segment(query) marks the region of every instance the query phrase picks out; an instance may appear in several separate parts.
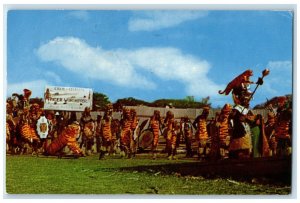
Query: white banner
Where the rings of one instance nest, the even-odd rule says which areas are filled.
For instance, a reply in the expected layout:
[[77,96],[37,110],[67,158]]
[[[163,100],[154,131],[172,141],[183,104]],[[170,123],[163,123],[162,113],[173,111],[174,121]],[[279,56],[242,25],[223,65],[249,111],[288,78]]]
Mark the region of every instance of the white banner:
[[44,109],[47,110],[52,110],[73,111],[84,111],[85,107],[89,107],[92,108],[93,93],[92,89],[87,88],[69,87],[47,86],[45,87],[44,98]]

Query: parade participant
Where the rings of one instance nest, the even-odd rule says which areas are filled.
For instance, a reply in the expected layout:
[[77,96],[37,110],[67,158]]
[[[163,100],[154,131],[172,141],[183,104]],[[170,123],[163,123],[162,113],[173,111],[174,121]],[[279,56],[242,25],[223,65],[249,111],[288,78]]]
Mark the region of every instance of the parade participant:
[[167,111],[166,113],[166,117],[164,119],[162,124],[163,132],[162,131],[163,136],[166,141],[165,149],[162,151],[168,153],[168,141],[167,143],[168,135],[168,131],[169,129],[167,128],[168,124],[168,121],[174,116],[172,112],[171,111]]
[[95,133],[96,143],[96,147],[97,153],[100,153],[101,141],[101,125],[102,117],[101,115],[97,115],[96,126]]
[[204,109],[203,110],[201,115],[200,115],[194,120],[193,125],[196,130],[195,137],[198,143],[198,159],[201,160],[207,158],[208,152],[207,140],[208,140],[207,124],[207,120],[209,113],[209,109],[211,109],[207,106],[202,108]]
[[31,93],[32,95],[32,91],[28,89],[23,89],[24,96],[23,97],[23,102],[22,100],[23,104],[23,108],[30,107],[30,102],[29,104]]
[[233,128],[232,133],[232,138],[229,145],[229,156],[233,158],[246,158],[250,157],[250,153],[252,148],[251,143],[251,133],[249,124],[250,120],[248,115],[250,103],[251,100],[258,87],[263,84],[263,78],[268,75],[270,71],[266,68],[262,73],[262,77],[259,77],[256,83],[257,85],[254,91],[252,92],[249,91],[250,85],[254,83],[249,79],[253,75],[253,71],[249,69],[244,72],[235,78],[229,83],[224,91],[219,91],[220,95],[224,93],[227,95],[232,91],[232,95],[234,103],[235,104],[233,108],[232,112],[230,116],[233,124],[232,127]]
[[259,114],[255,116],[255,119],[251,127],[251,131],[252,149],[252,156],[253,158],[262,157],[262,148],[261,127],[261,122],[262,116]]
[[132,124],[132,120],[131,116],[130,109],[126,108],[123,108],[123,117],[121,120],[121,135],[120,139],[121,149],[121,155],[127,157],[127,158],[131,158],[132,154],[131,143],[133,142],[132,139],[132,127],[131,129]]
[[240,106],[235,106],[237,107],[234,107],[231,114],[232,124],[232,135],[229,146],[229,157],[237,159],[242,158],[249,158],[252,149],[251,136],[251,132],[249,124],[249,121],[247,117],[248,111],[248,109],[244,109],[244,108]]
[[151,150],[153,155],[152,158],[155,159],[157,158],[157,150],[159,135],[161,123],[160,111],[156,110],[154,110],[154,113],[150,120],[150,127],[153,134],[152,150],[151,148]]
[[56,115],[57,127],[57,134],[61,134],[62,132],[68,124],[69,118],[69,113],[65,111],[60,112],[62,113],[56,112],[55,117]]
[[120,121],[117,119],[113,119],[112,122],[112,127],[111,125],[112,133],[111,149],[111,153],[114,155],[118,151],[120,151],[120,140],[121,128]]
[[89,107],[85,107],[84,111],[80,120],[80,123],[82,131],[82,143],[84,143],[86,155],[91,155],[92,146],[94,145],[94,133],[95,129],[94,122],[91,115],[90,111],[91,111]]
[[48,138],[52,140],[57,136],[56,133],[56,122],[55,115],[54,111],[45,111],[45,115],[47,120],[48,120],[48,126],[49,130],[48,134]]
[[11,103],[6,103],[6,146],[7,152],[9,151],[12,153],[14,153],[14,149],[16,142],[16,123],[13,116],[13,110],[12,105],[9,104]]
[[228,150],[230,139],[229,129],[230,125],[229,120],[229,116],[232,108],[230,104],[225,104],[221,110],[221,111],[218,117],[216,117],[216,125],[218,129],[217,128],[218,140],[219,154],[222,159],[227,158],[228,158],[229,151]]
[[101,122],[101,144],[100,151],[99,160],[104,158],[105,154],[110,150],[111,150],[112,140],[112,111],[113,107],[111,103],[108,103],[106,107],[103,118]]
[[164,122],[164,123],[166,126],[166,141],[168,157],[169,160],[174,159],[176,159],[176,140],[177,136],[175,126],[176,125],[174,115],[171,111],[168,111],[167,114],[166,118]]
[[277,140],[276,142],[275,133],[275,114],[273,112],[269,112],[268,115],[268,119],[265,125],[265,132],[269,142],[270,150],[270,156],[276,156]]
[[228,95],[232,90],[232,94],[233,100],[236,105],[240,105],[245,107],[248,108],[250,99],[252,93],[248,90],[250,89],[250,84],[254,84],[253,83],[250,79],[251,76],[253,76],[253,71],[249,69],[250,70],[247,70],[235,78],[229,83],[224,91],[219,91],[219,94],[223,94]]
[[210,136],[210,142],[209,159],[214,161],[219,159],[221,158],[220,151],[220,144],[219,129],[219,125],[218,121],[220,118],[220,112],[216,112],[215,115],[215,119],[213,116],[209,121],[209,122],[207,126],[208,133]]
[[276,152],[277,156],[286,156],[291,154],[291,125],[292,127],[291,123],[292,113],[290,108],[287,103],[287,99],[284,95],[283,97],[278,97],[277,101],[278,103],[277,114],[276,116],[277,118],[275,126],[275,135],[277,142],[277,147]]
[[53,140],[49,146],[46,146],[45,151],[45,155],[58,155],[60,158],[62,155],[62,151],[65,146],[66,146],[70,149],[73,154],[75,158],[77,158],[84,155],[79,146],[76,140],[79,136],[80,132],[80,127],[79,123],[76,121],[71,124],[67,126],[64,129],[61,134],[59,134],[57,138]]
[[131,131],[132,133],[131,138],[132,136],[131,149],[134,157],[135,157],[137,150],[138,128],[139,119],[137,117],[135,109],[130,109],[131,119]]
[[24,153],[27,151],[28,147],[33,149],[32,153],[34,153],[38,154],[37,149],[38,151],[38,146],[40,141],[39,137],[36,132],[35,130],[36,128],[36,124],[32,122],[31,117],[29,110],[30,107],[25,107],[22,114],[18,124],[19,130],[18,130],[21,136],[21,142],[23,142],[23,149],[22,153]]
[[185,141],[186,149],[186,157],[193,157],[192,146],[191,147],[192,142],[193,130],[192,124],[189,118],[187,117],[189,116],[185,116],[183,119],[183,121],[182,125],[183,129],[182,130]]
[[11,138],[10,140],[11,136],[11,130],[9,125],[7,121],[6,124],[6,151],[7,153],[10,149],[10,142]]
[[68,120],[68,125],[74,123],[72,122],[77,121],[77,116],[75,111],[72,111],[70,114],[70,118]]
[[41,141],[42,150],[43,149],[45,149],[47,144],[47,139],[49,132],[49,123],[43,112],[42,115],[40,117],[37,121],[36,128],[37,134],[38,134]]

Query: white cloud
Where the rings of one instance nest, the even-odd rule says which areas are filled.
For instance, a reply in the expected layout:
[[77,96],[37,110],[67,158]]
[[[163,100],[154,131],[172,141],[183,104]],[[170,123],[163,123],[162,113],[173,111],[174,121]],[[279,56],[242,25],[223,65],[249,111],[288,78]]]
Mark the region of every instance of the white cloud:
[[148,11],[136,12],[136,16],[132,18],[129,20],[128,29],[131,31],[149,31],[158,30],[163,28],[167,28],[176,26],[186,21],[194,20],[208,15],[208,11],[196,11],[192,10],[184,11],[177,11],[173,10],[175,11]]
[[158,78],[167,81],[178,81],[185,85],[187,94],[201,97],[213,94],[224,87],[216,84],[206,77],[211,65],[205,60],[201,60],[190,55],[183,54],[180,50],[171,47],[163,48],[142,48],[134,50],[116,49],[118,50],[105,50],[99,47],[94,48],[90,46],[83,41],[77,38],[67,37],[62,38],[58,37],[48,43],[41,46],[37,51],[38,56],[44,61],[55,62],[59,64],[63,67],[71,71],[93,79],[105,81],[128,88],[133,88],[152,89],[156,88],[155,80]]
[[69,16],[73,17],[80,20],[87,21],[89,19],[89,15],[87,11],[81,10],[77,10],[79,11],[75,11],[69,12]]
[[288,94],[292,92],[292,62],[290,61],[269,61],[266,67],[270,69],[270,74],[264,80],[264,84],[263,86],[268,93],[273,96],[276,96]]
[[57,38],[53,40],[48,43],[43,45],[38,49],[37,53],[40,58],[45,61],[53,61],[58,63],[65,68],[69,70],[82,75],[88,77],[92,79],[97,79],[109,82],[112,82],[118,85],[124,85],[130,87],[140,86],[142,88],[154,88],[154,83],[148,80],[144,77],[137,74],[130,62],[125,59],[121,56],[115,51],[106,51],[98,47],[97,48],[91,47],[83,41],[79,39],[70,37],[68,38]]
[[23,94],[23,89],[30,89],[32,92],[31,98],[37,97],[41,97],[42,94],[43,96],[45,86],[48,85],[50,85],[47,81],[43,80],[37,80],[35,81],[25,82],[8,84],[7,87],[7,95],[10,96],[14,93],[21,94]]

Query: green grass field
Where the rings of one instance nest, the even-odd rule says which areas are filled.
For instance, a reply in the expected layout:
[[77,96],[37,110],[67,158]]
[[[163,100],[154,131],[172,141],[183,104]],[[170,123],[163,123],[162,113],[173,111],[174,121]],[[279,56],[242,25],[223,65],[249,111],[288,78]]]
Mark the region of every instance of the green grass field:
[[[236,194],[243,195],[272,195],[276,194],[287,195],[291,193],[291,188],[287,185],[254,183],[242,181],[238,181],[227,178],[212,178],[208,179],[203,177],[183,176],[176,173],[169,173],[166,171],[155,171],[147,168],[147,166],[163,164],[171,164],[185,162],[196,161],[191,159],[167,160],[164,156],[156,160],[151,160],[149,155],[139,155],[134,159],[122,159],[118,156],[114,157],[108,157],[104,160],[99,160],[97,155],[76,159],[59,159],[56,157],[37,157],[29,155],[15,156],[6,155],[6,192],[9,194],[117,194],[147,194],[170,195],[174,194],[181,195],[232,195]],[[132,169],[126,170],[127,166]]]

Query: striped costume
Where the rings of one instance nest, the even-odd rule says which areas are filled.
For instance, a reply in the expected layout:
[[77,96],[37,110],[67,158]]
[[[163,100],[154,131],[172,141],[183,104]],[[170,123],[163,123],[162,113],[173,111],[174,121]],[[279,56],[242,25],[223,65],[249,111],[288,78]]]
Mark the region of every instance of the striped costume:
[[102,142],[101,145],[101,151],[107,152],[110,147],[111,147],[112,133],[111,124],[112,126],[112,117],[110,116],[105,116],[103,120],[101,122],[101,134],[100,132]]
[[228,149],[230,141],[229,128],[229,117],[231,109],[231,107],[229,104],[225,104],[221,111],[221,112],[218,118],[217,117],[217,122],[216,124],[218,128],[219,142],[219,148],[220,154],[222,158],[228,158],[228,153],[229,153]]
[[266,123],[265,124],[265,133],[269,142],[270,150],[270,154],[271,156],[275,156],[276,154],[277,142],[275,136],[275,114],[273,112],[269,112],[271,113],[268,113],[268,119]]
[[101,143],[100,151],[99,160],[104,158],[106,152],[111,151],[112,143],[112,115],[113,107],[111,103],[110,103],[108,104],[107,104],[103,119],[102,119],[101,123],[100,134],[102,142]]
[[87,106],[84,110],[84,111],[80,120],[80,124],[82,132],[82,142],[80,147],[85,146],[85,154],[87,155],[91,155],[92,151],[92,146],[94,145],[94,141],[95,125],[90,113],[91,109],[88,107]]
[[47,145],[45,150],[48,155],[59,155],[61,150],[66,146],[70,149],[75,156],[83,156],[83,153],[80,148],[76,140],[76,139],[79,135],[80,131],[80,126],[77,124],[71,124],[67,126],[57,138],[53,140],[49,146],[48,147]]
[[153,134],[154,135],[153,140],[153,148],[156,148],[158,144],[159,133],[159,129],[160,123],[158,120],[152,119],[151,119],[150,123]]
[[276,113],[278,114],[277,119],[277,121],[275,125],[275,137],[277,142],[277,146],[276,153],[278,156],[285,156],[290,154],[291,152],[291,120],[292,116],[291,115],[291,111],[290,111],[286,109],[284,111],[283,109],[280,113]]
[[158,146],[159,134],[161,121],[160,118],[160,112],[157,110],[155,110],[153,115],[150,120],[150,124],[151,130],[153,134],[152,151],[153,155],[153,159],[156,159],[157,147]]
[[207,119],[209,112],[209,108],[204,106],[202,114],[197,117],[193,123],[193,125],[197,130],[195,134],[195,137],[198,143],[198,158],[201,159],[206,157],[208,152],[207,142],[208,138],[207,125]]
[[121,137],[120,135],[121,148],[122,152],[130,158],[131,157],[132,149],[131,151],[132,136],[132,128],[131,130],[132,125],[132,121],[129,109],[124,109],[123,114],[124,118],[121,121]]
[[174,116],[173,116],[167,120],[166,124],[167,134],[166,138],[167,144],[168,158],[171,159],[175,159],[176,151],[176,142],[177,136],[175,127],[176,123],[175,124]]

